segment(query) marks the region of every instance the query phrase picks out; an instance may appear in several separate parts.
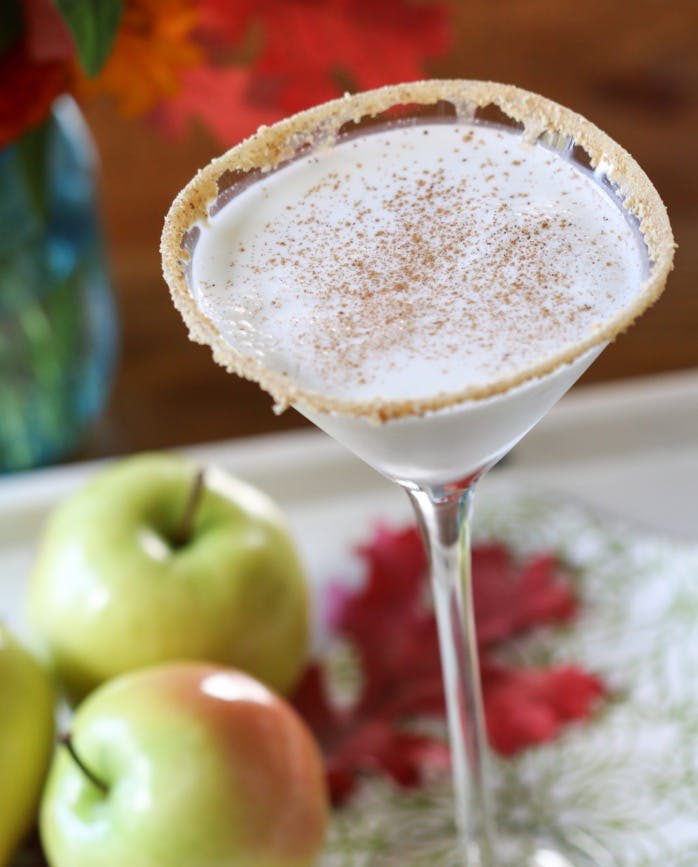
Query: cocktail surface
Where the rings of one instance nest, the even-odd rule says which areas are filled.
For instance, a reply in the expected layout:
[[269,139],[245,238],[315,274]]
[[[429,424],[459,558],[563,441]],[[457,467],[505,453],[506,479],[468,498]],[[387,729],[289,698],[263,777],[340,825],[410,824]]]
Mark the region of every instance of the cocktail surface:
[[594,335],[607,320],[632,303],[647,276],[647,253],[636,225],[594,175],[550,148],[525,143],[520,135],[501,127],[452,123],[410,123],[347,139],[275,169],[237,194],[203,225],[193,254],[191,290],[198,307],[233,348],[309,390],[341,399],[368,401],[411,399],[476,387],[506,378]]

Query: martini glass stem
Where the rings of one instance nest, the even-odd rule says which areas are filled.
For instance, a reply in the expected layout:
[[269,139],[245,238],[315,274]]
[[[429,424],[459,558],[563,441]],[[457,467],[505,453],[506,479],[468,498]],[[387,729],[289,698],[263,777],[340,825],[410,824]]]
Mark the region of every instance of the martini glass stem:
[[467,867],[494,867],[492,848],[492,819],[486,775],[487,750],[480,674],[474,616],[471,573],[470,520],[474,481],[469,479],[461,486],[407,488],[418,519],[430,560],[432,590],[438,629],[451,749],[456,809],[456,822]]

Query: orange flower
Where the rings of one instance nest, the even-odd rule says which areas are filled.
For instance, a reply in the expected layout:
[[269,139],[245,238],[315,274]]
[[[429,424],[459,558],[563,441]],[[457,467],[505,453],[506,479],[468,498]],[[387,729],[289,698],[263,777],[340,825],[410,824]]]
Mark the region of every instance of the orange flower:
[[142,115],[152,110],[158,102],[177,93],[180,87],[182,72],[200,63],[204,55],[196,41],[194,33],[198,23],[195,0],[126,0],[123,15],[110,57],[99,75],[93,80],[78,72],[76,91],[81,98],[107,93],[116,99],[123,114],[128,117]]

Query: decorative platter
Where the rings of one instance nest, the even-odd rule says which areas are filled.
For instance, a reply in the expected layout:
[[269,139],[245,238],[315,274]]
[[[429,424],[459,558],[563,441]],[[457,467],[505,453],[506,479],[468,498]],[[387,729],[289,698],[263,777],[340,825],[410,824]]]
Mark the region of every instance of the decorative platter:
[[[521,556],[542,550],[552,550],[567,567],[581,608],[571,624],[535,630],[508,643],[506,652],[524,664],[547,665],[572,661],[601,676],[609,693],[590,722],[570,726],[554,741],[493,762],[493,779],[499,811],[498,824],[515,852],[518,831],[551,833],[588,853],[600,867],[694,867],[698,862],[698,547],[673,541],[582,505],[572,499],[495,485],[477,504],[476,539],[502,539]],[[310,572],[315,594],[321,597],[329,581],[357,582],[361,572],[354,552],[378,521],[399,527],[412,520],[401,494],[353,462],[349,473],[341,452],[319,443],[314,455],[307,449],[316,441],[306,436],[295,445],[307,466],[275,452],[273,444],[240,451],[227,463],[281,500]],[[402,791],[380,778],[364,780],[350,802],[337,812],[320,867],[350,867],[435,864],[456,867],[449,776],[439,770],[420,788]],[[24,629],[23,593],[36,539],[48,510],[94,469],[88,467],[46,473],[0,484],[0,614],[22,633]],[[318,622],[317,651],[323,653],[325,638]],[[317,469],[312,479],[306,472],[313,461]]]

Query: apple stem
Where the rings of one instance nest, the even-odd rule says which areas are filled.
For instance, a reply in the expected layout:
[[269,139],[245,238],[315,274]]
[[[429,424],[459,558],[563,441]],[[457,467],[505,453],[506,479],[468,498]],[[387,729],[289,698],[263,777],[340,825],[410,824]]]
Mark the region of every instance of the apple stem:
[[195,476],[181,517],[180,522],[173,535],[172,540],[174,547],[182,547],[187,544],[192,534],[194,517],[203,491],[204,483],[204,469],[199,469]]
[[73,743],[71,733],[65,733],[59,736],[59,743],[65,747],[73,760],[88,780],[105,794],[108,792],[108,786],[87,767],[77,753]]

